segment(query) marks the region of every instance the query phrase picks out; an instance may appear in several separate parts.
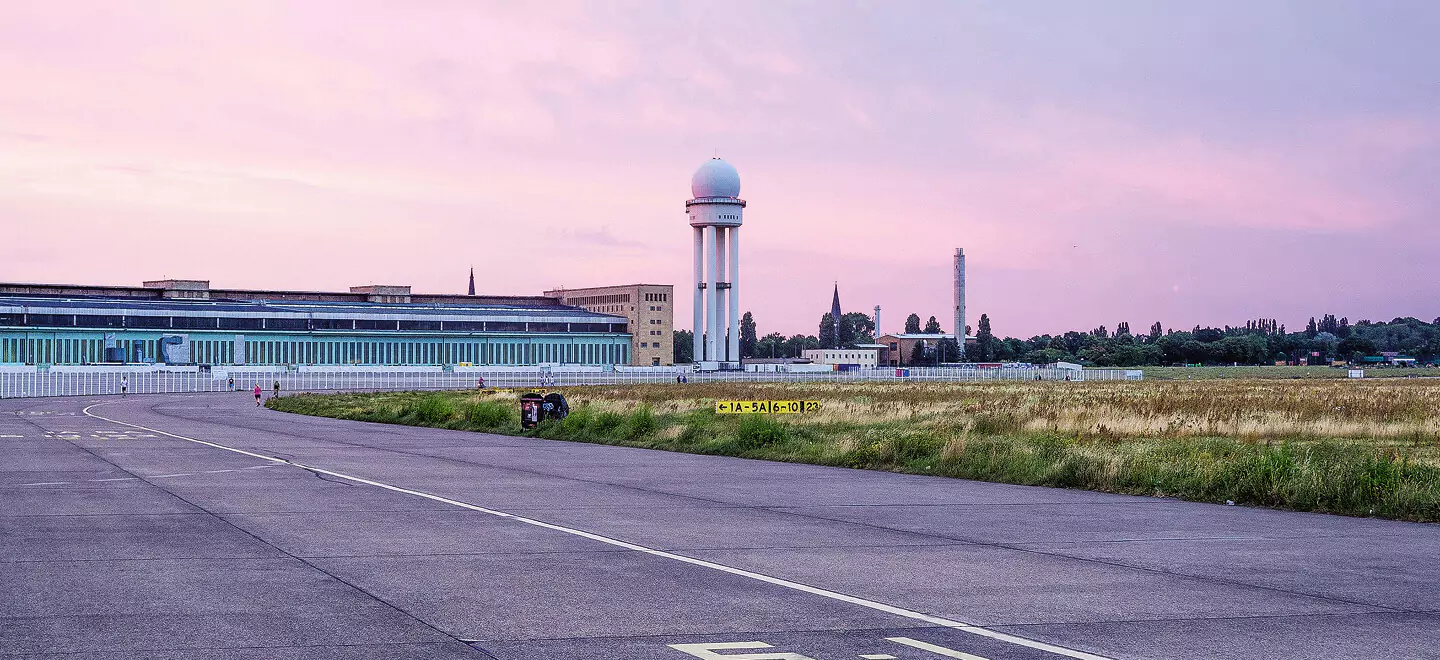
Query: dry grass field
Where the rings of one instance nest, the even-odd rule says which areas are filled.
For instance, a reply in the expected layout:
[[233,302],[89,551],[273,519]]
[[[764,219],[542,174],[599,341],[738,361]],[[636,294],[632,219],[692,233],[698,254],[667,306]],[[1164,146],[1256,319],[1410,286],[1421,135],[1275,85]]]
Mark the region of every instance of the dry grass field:
[[[699,384],[562,388],[573,409],[569,419],[525,433],[560,439],[1042,485],[1428,521],[1440,520],[1440,382],[1422,379],[1334,380],[1314,379],[1105,382],[772,384]],[[516,393],[448,392],[283,397],[272,404],[279,409],[351,419],[519,434]],[[714,401],[734,399],[821,400],[818,413],[799,415],[715,415]]]
[[[1322,366],[1213,366],[1192,367],[1172,366],[1147,366],[1138,368],[1144,370],[1146,380],[1269,379],[1348,379],[1349,368]],[[1367,379],[1388,378],[1440,378],[1440,368],[1428,367],[1416,367],[1366,366],[1362,368]]]

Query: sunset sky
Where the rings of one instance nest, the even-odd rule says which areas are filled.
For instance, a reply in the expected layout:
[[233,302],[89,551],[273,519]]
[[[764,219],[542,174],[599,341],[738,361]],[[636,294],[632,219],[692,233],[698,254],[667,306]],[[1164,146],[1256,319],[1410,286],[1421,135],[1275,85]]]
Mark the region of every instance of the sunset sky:
[[994,2],[362,2],[71,2],[0,3],[0,281],[129,284],[160,277],[209,279],[215,287],[337,289],[360,284],[410,284],[419,292],[462,292],[471,265],[483,293],[536,294],[548,288],[644,282],[677,285],[676,327],[688,328],[691,245],[683,207],[694,168],[716,153],[739,168],[747,211],[742,235],[741,309],[754,311],[761,332],[814,333],[837,279],[846,311],[884,307],[884,331],[898,330],[906,314],[936,315],[950,331],[950,255],[957,246],[968,254],[970,317],[990,314],[996,334],[1022,336],[1130,322],[1133,328],[1236,324],[1264,315],[1295,328],[1325,312],[1359,318],[1440,317],[1440,4],[1416,1]]

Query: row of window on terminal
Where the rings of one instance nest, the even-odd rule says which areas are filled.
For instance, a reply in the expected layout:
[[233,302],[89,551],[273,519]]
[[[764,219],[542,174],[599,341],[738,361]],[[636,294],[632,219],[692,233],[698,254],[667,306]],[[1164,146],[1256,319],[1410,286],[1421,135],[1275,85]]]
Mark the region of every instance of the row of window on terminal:
[[[490,343],[457,342],[295,341],[245,341],[244,345],[247,364],[311,364],[330,365],[363,364],[408,365],[470,363],[475,364],[514,365],[544,363],[615,364],[628,362],[628,346],[621,344],[573,344],[502,342]],[[0,362],[16,364],[87,364],[105,361],[103,339],[2,338],[0,342]],[[233,364],[235,360],[235,341],[191,341],[191,362],[199,364]],[[123,359],[128,362],[154,361],[159,354],[160,342],[156,340],[125,340],[116,344],[123,349]]]
[[0,326],[21,327],[171,329],[204,330],[280,330],[288,331],[323,330],[487,332],[585,333],[625,332],[623,324],[544,322],[492,321],[293,318],[217,317],[211,316],[147,316],[48,314],[0,314]]

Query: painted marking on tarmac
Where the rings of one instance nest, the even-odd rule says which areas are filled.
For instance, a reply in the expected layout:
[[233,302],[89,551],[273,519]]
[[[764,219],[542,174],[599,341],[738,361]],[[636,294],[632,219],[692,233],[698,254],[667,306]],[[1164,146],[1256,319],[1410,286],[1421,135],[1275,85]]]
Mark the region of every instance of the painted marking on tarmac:
[[61,485],[67,485],[72,482],[35,482],[31,483],[19,484],[19,486],[38,486]]
[[0,438],[23,438],[24,436],[23,435],[1,434],[0,433]]
[[774,648],[770,645],[760,641],[741,642],[684,644],[669,644],[670,648],[704,660],[815,660],[810,657],[795,653],[723,654],[714,652],[721,650],[742,650],[765,649]]
[[865,660],[899,660],[896,656],[885,654],[861,654],[859,657]]
[[904,637],[895,637],[891,638],[887,638],[888,641],[931,652],[944,657],[953,658],[961,660],[988,660],[983,657],[950,649],[925,642]]
[[[613,546],[755,580],[913,620],[1078,660],[1114,660],[1107,657],[1026,638],[951,619],[944,618],[726,565],[651,548],[585,531],[557,525],[424,492],[401,487],[262,454],[104,417],[91,412],[92,408],[120,402],[91,404],[81,411],[84,415],[162,435],[271,462],[275,465],[289,465],[308,471],[442,503],[604,543]],[[795,660],[810,660],[800,656],[770,656]],[[746,656],[728,656],[732,658],[742,658]],[[978,656],[959,656],[973,658]]]
[[81,431],[48,431],[43,434],[44,438],[70,441],[77,440],[87,437],[94,440],[132,440],[144,438],[154,438],[159,437],[151,433],[138,433],[132,430],[99,430],[91,432]]

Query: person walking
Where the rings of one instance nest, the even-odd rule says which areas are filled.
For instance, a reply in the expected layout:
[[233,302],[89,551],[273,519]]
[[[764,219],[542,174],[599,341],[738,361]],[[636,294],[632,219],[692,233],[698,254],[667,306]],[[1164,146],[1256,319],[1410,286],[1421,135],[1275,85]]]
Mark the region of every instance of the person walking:
[[128,384],[128,380],[127,376],[122,375],[121,384],[120,382],[121,387],[122,397],[123,398],[127,397]]
[[275,398],[280,396],[280,383],[276,379],[273,384],[274,394]]
[[257,407],[261,406],[262,400],[262,390],[260,385],[256,384],[254,387],[253,392],[255,399],[256,405]]
[[235,391],[235,383],[233,377],[228,377],[228,386],[230,391]]

